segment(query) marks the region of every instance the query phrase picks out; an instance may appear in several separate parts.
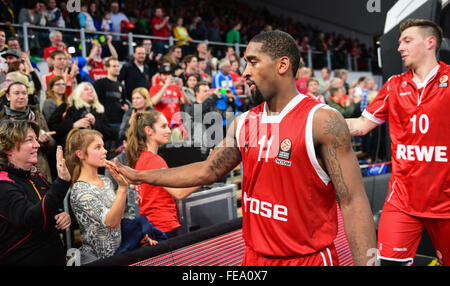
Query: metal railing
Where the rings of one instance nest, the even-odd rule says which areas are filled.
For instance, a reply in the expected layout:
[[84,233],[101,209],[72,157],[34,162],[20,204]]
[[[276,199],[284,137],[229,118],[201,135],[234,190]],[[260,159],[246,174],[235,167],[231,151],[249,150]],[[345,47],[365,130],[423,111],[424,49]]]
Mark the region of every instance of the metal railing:
[[[172,36],[170,37],[160,37],[149,35],[136,34],[132,32],[127,33],[107,32],[98,31],[94,32],[88,32],[83,29],[64,28],[32,25],[26,23],[22,24],[10,24],[10,26],[17,27],[16,37],[22,40],[22,49],[28,52],[30,45],[30,39],[35,39],[36,36],[33,30],[44,30],[46,33],[55,30],[62,32],[64,37],[65,33],[75,33],[74,37],[65,37],[69,40],[79,44],[79,52],[82,57],[87,57],[89,40],[94,37],[110,35],[117,38],[123,37],[126,40],[112,41],[119,45],[127,46],[127,52],[130,57],[133,53],[133,48],[136,44],[136,40],[142,39],[161,40],[166,40],[169,46],[173,46],[178,40]],[[373,72],[373,63],[371,58],[367,58],[363,59],[347,54],[344,61],[341,59],[341,64],[334,64],[332,59],[336,54],[329,51],[325,53],[309,49],[301,53],[306,57],[306,65],[312,67],[319,69],[322,67],[327,67],[331,70],[338,68],[345,68],[350,71],[359,71],[359,66],[358,61],[362,60],[367,68],[363,70]],[[223,42],[193,40],[190,42],[195,44],[202,43],[213,46],[233,46],[237,55],[241,56],[242,48],[246,48],[247,44],[231,44]],[[316,60],[322,62],[322,66],[318,66]],[[6,26],[5,23],[0,23],[0,26]]]

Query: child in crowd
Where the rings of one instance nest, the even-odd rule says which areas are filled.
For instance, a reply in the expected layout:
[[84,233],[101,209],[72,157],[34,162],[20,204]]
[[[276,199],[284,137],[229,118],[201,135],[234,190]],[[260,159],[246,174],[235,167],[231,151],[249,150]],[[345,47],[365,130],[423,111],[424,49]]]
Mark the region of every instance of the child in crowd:
[[[121,226],[127,195],[127,181],[113,169],[107,167],[119,186],[115,194],[110,178],[98,174],[98,169],[105,166],[107,150],[105,149],[101,133],[91,129],[79,129],[75,128],[68,134],[66,144],[66,161],[72,180],[72,187],[70,195],[70,203],[76,218],[80,226],[80,231],[83,242],[80,249],[81,255],[81,263],[85,264],[96,260],[113,256],[121,245],[122,239]],[[157,241],[150,239],[146,234],[140,244],[156,245]]]

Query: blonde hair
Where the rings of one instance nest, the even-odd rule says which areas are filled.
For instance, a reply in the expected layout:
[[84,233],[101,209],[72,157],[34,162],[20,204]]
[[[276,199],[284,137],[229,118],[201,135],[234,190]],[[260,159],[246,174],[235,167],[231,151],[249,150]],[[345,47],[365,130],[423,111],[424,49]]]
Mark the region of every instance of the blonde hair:
[[133,115],[130,122],[130,126],[127,132],[127,139],[126,156],[128,164],[130,167],[134,168],[137,161],[141,153],[146,150],[146,143],[147,137],[145,131],[145,127],[148,126],[152,128],[158,119],[159,116],[164,116],[161,112],[153,110],[149,111],[143,112],[138,112]]
[[[97,94],[92,84],[88,82],[81,82],[72,92],[68,100],[69,100],[70,105],[74,105],[76,109],[80,109],[84,107],[88,108],[92,108],[96,110],[96,112],[100,114],[105,112],[104,107],[100,102],[98,98]],[[81,99],[80,97],[86,85],[90,86],[90,88],[92,88],[94,96],[94,100],[91,104]]]
[[66,139],[65,152],[65,157],[66,165],[71,175],[72,184],[76,182],[80,176],[82,164],[80,158],[76,155],[76,151],[80,150],[81,152],[86,153],[88,146],[92,143],[96,136],[103,138],[102,134],[98,131],[93,129],[85,129],[73,128],[69,133]]
[[148,89],[147,89],[143,87],[137,87],[139,88],[135,88],[132,92],[132,95],[136,93],[138,93],[144,98],[146,102],[145,104],[145,108],[147,108],[152,107],[152,103],[150,99],[150,95]]
[[[34,92],[35,91],[33,86],[31,86],[29,79],[27,76],[18,71],[13,71],[15,72],[10,72],[5,75],[8,77],[12,77],[12,82],[20,82],[24,84],[26,86],[28,95],[29,94],[33,94]],[[0,97],[4,95],[6,93],[6,89],[4,89],[0,91]]]

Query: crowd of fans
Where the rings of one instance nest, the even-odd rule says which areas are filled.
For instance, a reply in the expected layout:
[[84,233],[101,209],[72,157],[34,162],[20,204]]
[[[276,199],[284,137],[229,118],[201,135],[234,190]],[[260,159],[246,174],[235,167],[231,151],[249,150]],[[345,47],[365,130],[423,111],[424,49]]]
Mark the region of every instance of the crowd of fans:
[[[279,29],[287,32],[295,38],[305,58],[309,49],[314,51],[313,58],[314,68],[318,69],[327,64],[326,51],[331,53],[331,69],[348,68],[347,55],[351,55],[357,59],[357,69],[362,70],[369,70],[369,58],[373,62],[376,57],[374,49],[359,41],[334,32],[325,33],[319,27],[297,21],[287,16],[273,14],[265,8],[252,7],[237,0],[224,3],[216,1],[200,0],[176,0],[162,1],[158,0],[138,1],[110,0],[80,0],[79,12],[74,12],[74,7],[67,7],[67,1],[51,0],[29,1],[30,0],[16,1],[3,0],[0,4],[2,12],[0,16],[2,22],[22,24],[26,22],[34,25],[51,27],[83,29],[88,33],[98,31],[123,33],[132,32],[136,34],[149,35],[160,37],[174,37],[176,45],[182,48],[184,55],[193,52],[192,40],[246,44],[253,36],[264,30]],[[47,44],[48,38],[45,30],[31,30],[30,49],[37,55],[41,56],[42,50]],[[155,54],[167,52],[167,46],[163,40],[158,39],[153,41]],[[117,49],[122,47],[118,42],[128,37],[114,36],[114,41]],[[215,47],[212,53],[219,58],[223,58],[222,49]],[[64,41],[69,42],[80,35],[69,35]],[[14,28],[12,27],[6,32],[14,34]],[[376,65],[372,65],[372,69],[376,69]]]
[[[204,43],[192,44],[191,39],[246,43],[253,34],[270,27],[283,29],[300,38],[299,47],[302,52],[311,48],[307,42],[308,38],[314,39],[317,29],[280,18],[269,17],[266,10],[248,14],[249,7],[239,4],[199,1],[169,1],[157,4],[152,1],[125,1],[121,7],[115,0],[105,5],[104,1],[82,2],[80,14],[68,14],[64,2],[49,0],[47,4],[39,1],[35,6],[22,8],[19,13],[18,21],[58,27],[83,27],[87,30],[116,31],[119,19],[128,19],[137,33],[157,35],[156,31],[162,30],[160,36],[174,35],[179,41],[173,46],[167,48],[157,40],[144,39],[134,47],[133,55],[122,63],[118,56],[113,36],[106,35],[104,43],[92,38],[88,57],[73,56],[68,50],[62,34],[56,30],[48,34],[49,46],[41,47],[49,72],[41,75],[29,51],[23,52],[20,43],[10,29],[0,30],[0,105],[0,119],[8,121],[29,120],[37,123],[39,130],[35,140],[39,143],[37,166],[46,183],[58,182],[58,175],[62,173],[57,164],[56,145],[66,150],[77,150],[90,136],[104,145],[105,155],[109,158],[117,157],[126,164],[125,150],[128,142],[138,140],[143,142],[131,144],[138,150],[146,142],[140,134],[149,134],[137,121],[144,120],[159,122],[169,131],[171,143],[194,140],[194,129],[200,128],[203,155],[207,156],[211,148],[223,138],[228,124],[238,114],[253,107],[249,89],[241,75],[246,63],[236,54],[233,45],[216,51]],[[117,231],[120,220],[116,215],[124,212],[129,219],[139,218],[139,207],[133,187],[129,190],[117,174],[108,174],[112,185],[102,176],[91,176],[103,171],[93,162],[79,156],[68,161],[73,183],[75,177],[98,182],[94,190],[80,181],[73,187],[82,190],[71,197],[76,217],[79,221],[88,254],[86,262],[113,255],[120,246]],[[338,109],[346,118],[358,116],[377,93],[373,79],[363,77],[351,84],[347,83],[347,70],[335,69],[333,73],[325,66],[317,76],[313,68],[301,64],[297,74],[298,91]],[[89,204],[81,199],[80,194],[91,194],[99,191],[100,186],[108,186],[107,195]],[[324,37],[322,32],[318,38],[326,42],[314,46],[327,49],[333,47],[333,36]],[[221,127],[204,142],[205,131],[213,125]],[[362,139],[363,150],[369,154],[371,141],[369,137]],[[146,119],[133,116],[151,110],[159,111]],[[154,245],[158,243],[147,235],[140,244]],[[99,230],[109,238],[100,245],[97,244]],[[205,120],[209,113],[217,115],[213,120]],[[101,220],[112,222],[105,225],[97,225]],[[2,1],[5,8],[12,3]],[[91,211],[99,207],[103,213]],[[240,17],[243,13],[254,17]],[[89,133],[79,130],[96,130]],[[137,137],[126,138],[134,133]],[[74,141],[69,138],[81,138]]]

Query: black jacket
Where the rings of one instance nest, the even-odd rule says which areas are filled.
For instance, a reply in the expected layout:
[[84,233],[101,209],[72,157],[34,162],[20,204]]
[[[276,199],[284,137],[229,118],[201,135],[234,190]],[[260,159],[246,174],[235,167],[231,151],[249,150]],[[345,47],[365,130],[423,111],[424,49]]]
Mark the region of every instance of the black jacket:
[[144,69],[143,73],[133,61],[129,61],[124,64],[121,69],[118,79],[119,82],[124,81],[127,94],[127,99],[131,102],[132,93],[135,88],[142,87],[149,89],[150,87],[150,82],[151,78],[149,66],[146,64],[144,64]]
[[28,171],[8,167],[5,171],[0,171],[0,265],[65,265],[65,250],[55,226],[55,216],[63,206],[63,200],[71,183],[58,178],[50,185],[44,180],[40,174],[34,174]]
[[53,137],[55,138],[57,145],[65,146],[65,141],[68,134],[73,128],[73,123],[82,118],[89,112],[95,117],[95,124],[92,128],[102,133],[104,141],[111,140],[117,137],[119,135],[110,126],[107,121],[105,114],[107,111],[101,114],[97,113],[94,109],[89,110],[89,111],[85,108],[78,109],[74,106],[70,106],[67,110],[67,103],[62,103],[52,114],[48,121],[48,125],[49,129],[57,132]]

